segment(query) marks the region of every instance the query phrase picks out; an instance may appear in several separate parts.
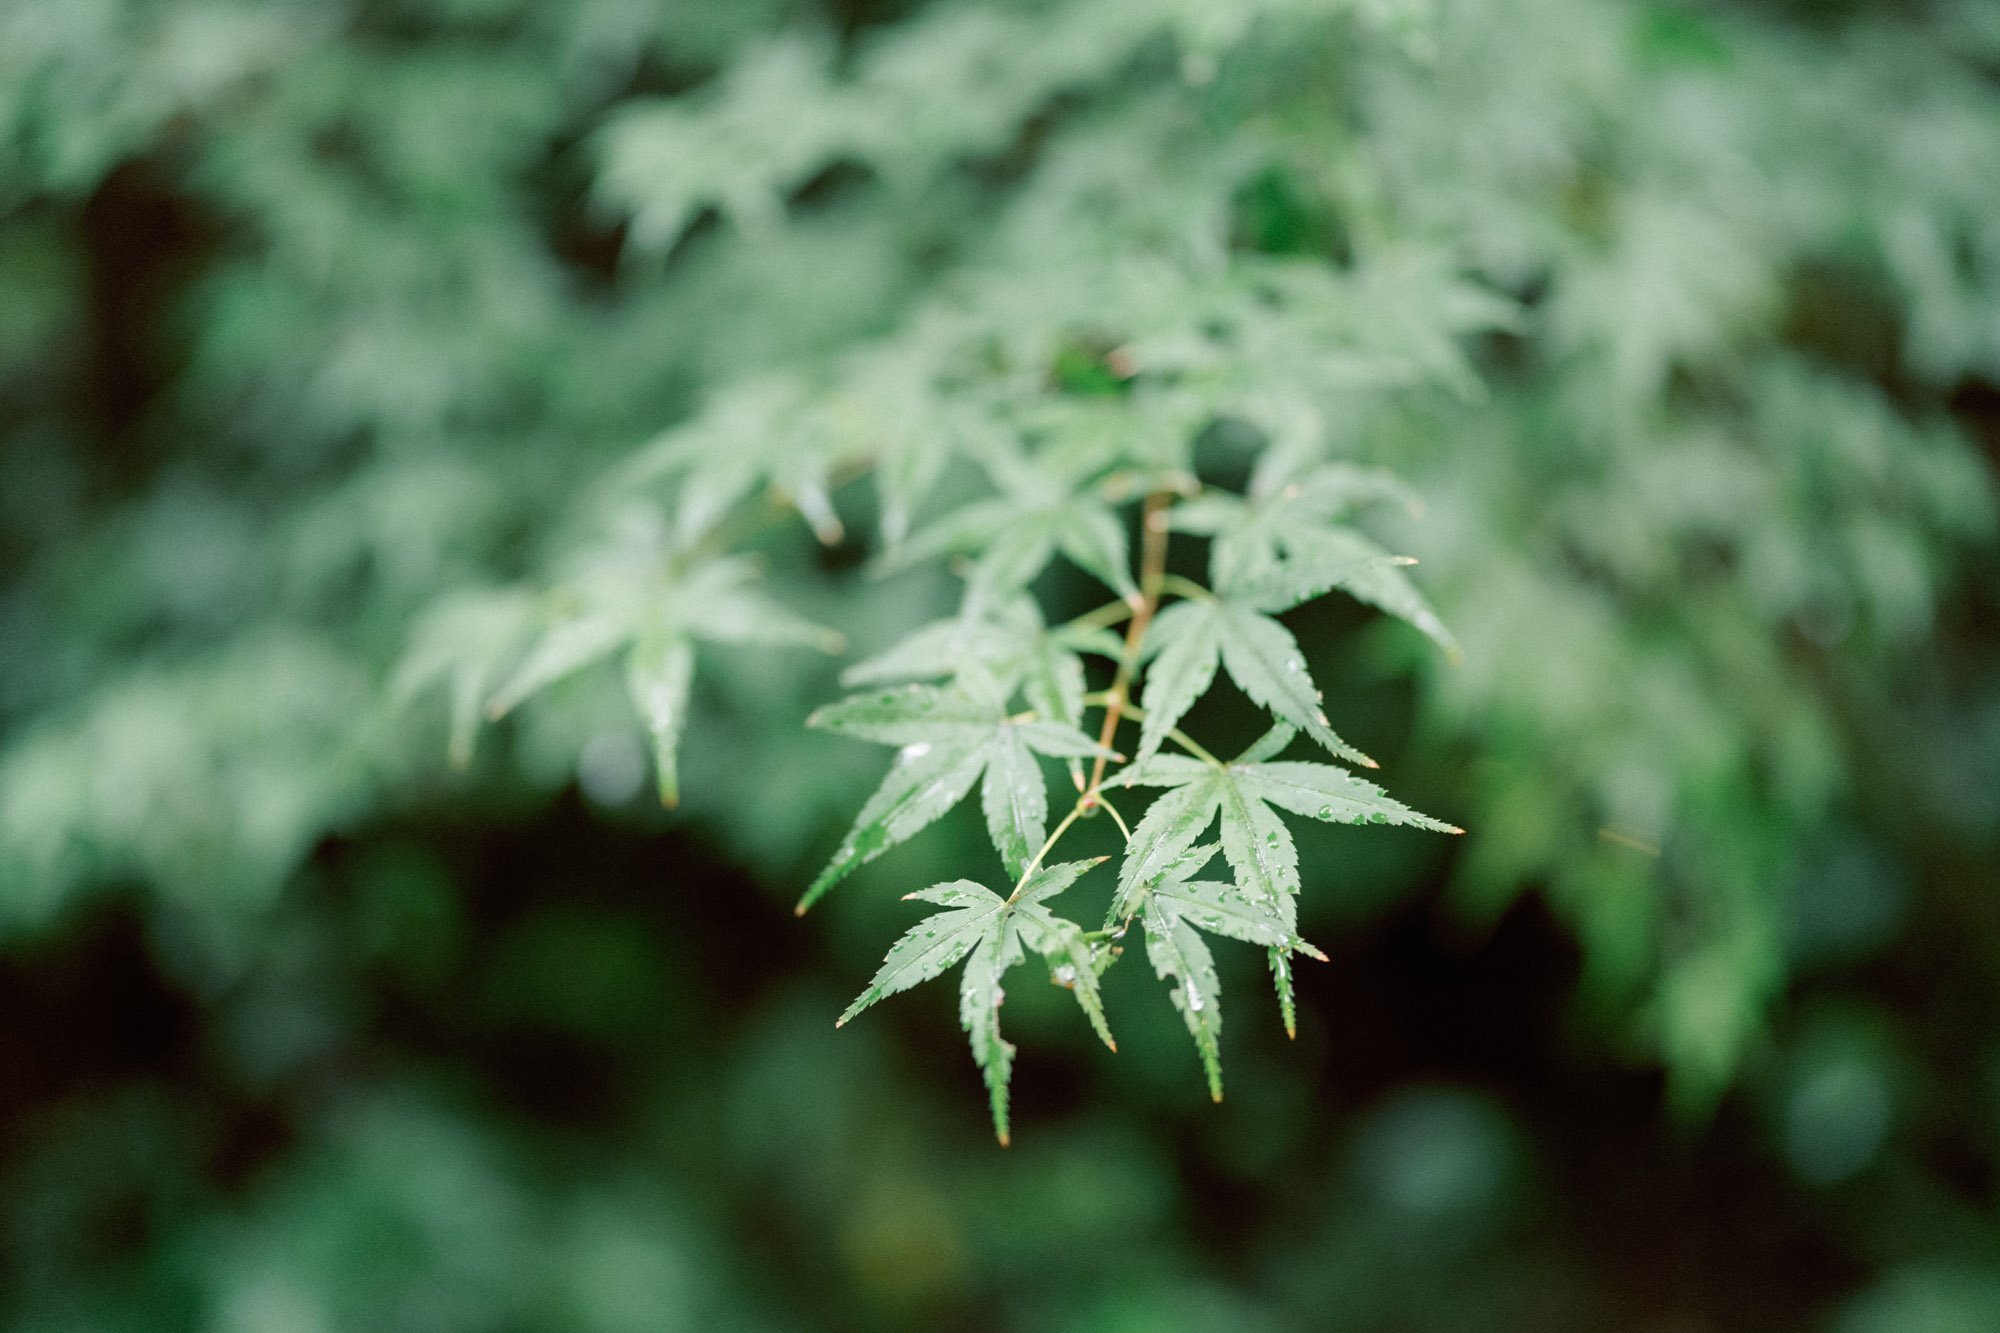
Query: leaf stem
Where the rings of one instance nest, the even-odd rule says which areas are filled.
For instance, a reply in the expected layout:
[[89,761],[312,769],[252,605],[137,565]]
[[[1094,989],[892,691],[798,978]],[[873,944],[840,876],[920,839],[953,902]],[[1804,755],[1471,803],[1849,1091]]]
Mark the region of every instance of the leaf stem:
[[1107,628],[1125,621],[1135,613],[1131,602],[1120,599],[1078,616],[1065,623],[1064,629],[1096,629]]
[[[1178,728],[1171,728],[1167,733],[1168,738],[1178,744],[1193,757],[1218,768],[1226,768],[1226,764]],[[1146,716],[1144,708],[1128,703],[1125,708],[1127,715],[1138,721],[1144,721]]]
[[1089,807],[1081,797],[1076,804],[1051,832],[1023,871],[1007,901],[1011,903],[1015,901],[1048,854],[1063,835]]
[[1126,843],[1130,842],[1132,838],[1132,831],[1127,823],[1111,803],[1103,797],[1100,790],[1096,798],[1096,805],[1107,812],[1119,828]]

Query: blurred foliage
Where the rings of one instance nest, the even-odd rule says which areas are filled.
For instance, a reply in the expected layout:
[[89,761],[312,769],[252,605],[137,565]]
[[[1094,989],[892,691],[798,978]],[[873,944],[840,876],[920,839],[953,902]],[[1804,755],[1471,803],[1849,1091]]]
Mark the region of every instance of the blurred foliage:
[[[611,1329],[797,1327],[1974,1330],[2000,1321],[2000,664],[1994,461],[2000,450],[2000,21],[1990,3],[1247,0],[736,0],[20,0],[0,7],[0,761],[0,1320],[20,1329]],[[1288,617],[1342,737],[1383,761],[1396,796],[1469,834],[1300,828],[1300,927],[1334,957],[1300,969],[1296,1044],[1267,1016],[1232,1020],[1229,1100],[1208,1106],[1177,1014],[1137,968],[1106,974],[1121,1053],[1101,1051],[1055,987],[1015,986],[1017,1146],[991,1149],[942,995],[902,998],[836,1037],[830,1023],[913,913],[897,895],[991,861],[975,811],[872,864],[805,926],[787,912],[881,770],[867,748],[801,728],[851,666],[958,607],[967,584],[883,552],[984,492],[969,460],[1014,437],[1174,465],[1281,510],[1258,480],[1291,453],[1395,472],[1421,505],[1366,508],[1367,539],[1417,557],[1418,627],[1319,601]],[[583,664],[628,643],[631,572],[715,532],[669,815],[623,670]],[[1187,723],[1235,754],[1268,720],[1222,688]],[[1033,584],[1052,620],[1103,600],[1060,564]],[[1202,539],[1242,516],[1212,512],[1176,536],[1174,575],[1203,578]],[[744,641],[817,638],[794,615],[845,635],[846,657]],[[1217,952],[1223,987],[1254,985],[1261,958]],[[540,692],[481,735],[480,710]]]

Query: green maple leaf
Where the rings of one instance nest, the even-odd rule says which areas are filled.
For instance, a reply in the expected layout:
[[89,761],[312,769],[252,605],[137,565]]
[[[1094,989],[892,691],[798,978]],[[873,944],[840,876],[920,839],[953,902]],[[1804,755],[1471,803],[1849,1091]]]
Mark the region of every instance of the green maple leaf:
[[529,644],[512,669],[486,699],[486,716],[497,720],[537,692],[624,650],[628,693],[653,742],[660,800],[669,807],[678,804],[677,751],[687,712],[698,643],[762,646],[806,646],[838,652],[842,636],[794,613],[755,587],[755,565],[742,557],[718,558],[681,571],[652,549],[613,552],[560,595],[558,613]]
[[993,678],[1001,693],[1010,695],[1018,688],[1031,708],[1047,717],[1074,725],[1082,720],[1085,677],[1081,655],[1089,653],[1115,660],[1123,653],[1120,639],[1106,630],[1088,625],[1047,626],[1033,599],[1019,596],[981,614],[963,614],[924,624],[887,649],[845,670],[840,679],[850,687],[955,677],[973,663]]
[[1421,501],[1391,475],[1380,470],[1330,462],[1301,469],[1297,451],[1273,448],[1264,455],[1245,496],[1213,491],[1175,509],[1172,520],[1176,529],[1210,536],[1210,577],[1219,588],[1249,585],[1272,574],[1288,561],[1319,565],[1353,562],[1355,569],[1339,585],[1343,591],[1413,625],[1456,659],[1462,650],[1403,569],[1404,564],[1366,535],[1339,520],[1363,504],[1388,501],[1420,513]]
[[[1448,832],[1460,831],[1393,801],[1379,788],[1332,764],[1273,760],[1294,733],[1281,725],[1229,764],[1159,754],[1121,771],[1108,785],[1166,787],[1132,831],[1109,920],[1113,923],[1146,916],[1149,953],[1160,970],[1168,957],[1182,961],[1190,971],[1172,971],[1183,986],[1192,978],[1195,989],[1177,999],[1209,1069],[1212,1089],[1219,1091],[1219,1066],[1209,1044],[1219,1026],[1219,1010],[1208,1009],[1213,970],[1204,971],[1205,948],[1196,951],[1175,930],[1193,926],[1267,947],[1288,1032],[1294,1031],[1288,955],[1292,952],[1313,952],[1296,934],[1296,900],[1300,887],[1296,845],[1279,812],[1345,823],[1393,823]],[[1218,847],[1200,840],[1220,820],[1220,848],[1234,878],[1227,885],[1189,879]]]
[[803,386],[781,378],[749,381],[715,397],[694,420],[675,428],[640,450],[612,481],[617,490],[670,486],[676,539],[684,548],[696,545],[737,506],[762,490],[785,498],[825,544],[838,543],[845,531],[833,507],[830,452],[812,441],[823,429],[817,419],[823,410],[820,398]]
[[1379,787],[1329,763],[1270,760],[1292,732],[1281,725],[1233,762],[1223,765],[1175,755],[1156,755],[1122,770],[1105,785],[1167,787],[1135,828],[1123,866],[1114,918],[1132,915],[1141,895],[1192,850],[1219,816],[1222,824],[1222,849],[1243,888],[1287,913],[1298,889],[1296,849],[1277,810],[1336,823],[1396,824],[1454,833],[1462,830],[1412,810],[1387,796]]
[[[964,614],[923,625],[892,647],[844,671],[841,680],[850,687],[898,681],[962,677],[972,670],[987,675],[1001,694],[1011,697],[1017,691],[1039,716],[1074,727],[1082,724],[1085,710],[1086,676],[1082,654],[1089,653],[1116,660],[1124,651],[1118,636],[1089,624],[1047,627],[1032,598],[1014,598],[986,615]],[[1076,757],[1064,759],[1073,776],[1081,776]]]
[[1145,640],[1150,660],[1144,686],[1145,711],[1138,754],[1141,759],[1154,754],[1180,719],[1207,690],[1220,666],[1254,702],[1268,709],[1278,721],[1304,732],[1336,755],[1371,768],[1375,762],[1334,734],[1297,642],[1274,615],[1320,595],[1394,558],[1369,555],[1352,558],[1339,554],[1325,559],[1281,563],[1211,594],[1177,602],[1160,613]]
[[1034,580],[1058,552],[1125,598],[1136,599],[1138,591],[1130,571],[1130,551],[1125,526],[1113,506],[1087,485],[1087,478],[1043,467],[1010,447],[989,444],[980,450],[982,463],[1002,493],[963,506],[910,537],[888,559],[891,568],[956,552],[978,552],[967,579],[967,607],[978,611],[1012,595]]
[[1047,793],[1036,755],[1070,758],[1109,754],[1070,724],[1036,716],[1008,716],[997,686],[987,676],[977,689],[916,686],[847,698],[816,711],[808,724],[846,735],[900,747],[898,758],[825,868],[798,903],[800,914],[851,871],[922,830],[957,804],[983,776],[982,805],[991,839],[1011,875],[1021,873],[1042,843],[1046,833]]
[[1009,1142],[1008,1093],[1015,1047],[1000,1034],[998,1012],[1004,1000],[1003,977],[1031,950],[1054,962],[1058,981],[1070,988],[1094,1029],[1112,1050],[1116,1048],[1104,1019],[1093,958],[1078,926],[1051,913],[1045,904],[1102,859],[1071,862],[1039,868],[1006,899],[975,882],[960,880],[931,886],[905,896],[945,908],[914,925],[892,946],[871,983],[835,1022],[841,1027],[881,999],[935,978],[962,961],[966,964],[960,985],[960,1019],[989,1092],[996,1136],[1003,1146]]

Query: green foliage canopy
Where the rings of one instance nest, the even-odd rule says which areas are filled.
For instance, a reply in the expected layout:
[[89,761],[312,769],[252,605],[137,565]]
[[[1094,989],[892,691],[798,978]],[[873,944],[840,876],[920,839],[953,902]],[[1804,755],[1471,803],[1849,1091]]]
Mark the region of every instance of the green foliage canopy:
[[[1815,963],[1802,908],[1832,849],[1912,827],[1973,843],[2000,828],[1992,733],[1953,720],[1962,663],[1938,647],[1995,556],[1995,492],[1965,405],[2000,379],[2000,32],[1981,0],[1930,4],[1926,20],[1582,0],[657,5],[433,0],[344,5],[33,1],[0,10],[0,541],[16,574],[0,595],[0,926],[12,939],[59,932],[87,902],[124,890],[177,942],[188,984],[213,996],[252,970],[258,923],[324,840],[449,793],[505,806],[570,785],[628,816],[644,784],[762,878],[820,894],[846,876],[907,891],[920,844],[870,867],[978,790],[992,861],[946,866],[863,1001],[963,964],[960,1012],[1006,1135],[1002,975],[1036,953],[1109,1041],[1102,972],[1139,942],[1220,1092],[1218,935],[1264,951],[1289,1028],[1292,963],[1363,869],[1314,863],[1294,833],[1317,821],[1444,827],[1349,772],[1375,749],[1392,790],[1470,830],[1450,863],[1455,908],[1475,924],[1538,892],[1576,931],[1586,1004],[1699,1115],[1760,1051],[1788,981]],[[873,797],[871,760],[797,730],[814,709],[823,731],[898,748]],[[1388,728],[1356,699],[1407,675],[1411,725]],[[1098,839],[1123,859],[1094,878],[1050,834]],[[1330,590],[1386,614],[1336,641]],[[108,236],[150,236],[141,268],[107,274]],[[843,702],[820,657],[855,645]],[[164,315],[143,322],[103,294],[138,291]]]
[[[1666,9],[1640,22],[1591,3],[1452,11],[1278,3],[1172,8],[1097,0],[1046,9],[943,5],[846,40],[761,13],[638,20],[610,5],[403,17],[356,43],[335,23],[230,6],[18,7],[6,22],[15,382],[52,354],[79,275],[54,217],[136,152],[196,201],[206,228],[180,346],[128,350],[171,393],[132,408],[147,489],[85,476],[58,414],[43,447],[10,461],[16,539],[42,552],[10,600],[15,641],[44,645],[9,688],[15,727],[0,773],[14,917],[43,919],[85,886],[134,875],[174,896],[229,905],[266,897],[320,835],[422,781],[422,757],[374,684],[414,612],[433,602],[401,682],[448,681],[461,760],[474,723],[618,653],[667,797],[705,646],[834,642],[784,606],[825,599],[810,570],[775,570],[766,593],[731,541],[775,497],[836,543],[856,507],[872,510],[890,568],[954,552],[969,561],[956,627],[911,644],[912,666],[972,665],[1050,724],[1078,724],[1084,624],[1040,625],[1014,601],[1058,551],[1130,602],[1138,593],[1119,506],[1151,493],[1183,499],[1162,521],[1210,540],[1213,595],[1173,601],[1138,643],[1152,690],[1137,753],[1154,754],[1222,668],[1255,701],[1348,761],[1278,611],[1337,585],[1466,650],[1464,664],[1421,666],[1434,724],[1487,750],[1494,778],[1473,788],[1465,892],[1486,909],[1539,882],[1575,916],[1601,987],[1642,997],[1653,1039],[1699,1101],[1723,1084],[1782,979],[1778,885],[1802,843],[1850,801],[1829,700],[1793,687],[1781,626],[1879,662],[1916,649],[1963,554],[1992,538],[1990,485],[1925,399],[2000,359],[1992,91],[1971,70],[1927,58],[1991,39],[1968,5],[1922,36],[1879,23],[1820,39]],[[1862,383],[1842,329],[1798,328],[1800,271],[1859,285],[1908,330],[1891,366],[1914,411]],[[1031,740],[981,758],[1009,865],[1041,825]],[[874,854],[950,803],[884,792],[860,832]],[[520,207],[555,171],[585,189],[553,237]],[[1423,495],[1429,522],[1348,527],[1358,505]],[[399,48],[396,25],[462,22],[491,41]],[[616,301],[576,261],[617,225]],[[76,618],[72,593],[100,569],[142,569]],[[632,93],[646,62],[672,56],[687,92]],[[969,786],[973,758],[939,753],[918,776]],[[545,781],[574,746],[550,720],[536,760]],[[1467,359],[1474,336],[1516,349],[1498,376]],[[967,461],[993,489],[938,511]],[[1674,853],[1654,863],[1597,840],[1599,828]],[[1421,550],[1435,613],[1390,550]],[[102,84],[106,49],[126,50],[138,76]],[[612,467],[647,421],[684,420]]]

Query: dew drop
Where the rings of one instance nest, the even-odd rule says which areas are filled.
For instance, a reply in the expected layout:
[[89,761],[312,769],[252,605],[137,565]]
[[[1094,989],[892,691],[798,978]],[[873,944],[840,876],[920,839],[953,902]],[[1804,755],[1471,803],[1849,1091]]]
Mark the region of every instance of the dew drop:
[[929,752],[932,748],[930,744],[925,742],[917,742],[904,746],[899,752],[899,761],[904,762],[909,762],[921,757]]
[[1318,812],[1318,817],[1322,819],[1330,819],[1334,817],[1334,809],[1329,805],[1323,805]]

